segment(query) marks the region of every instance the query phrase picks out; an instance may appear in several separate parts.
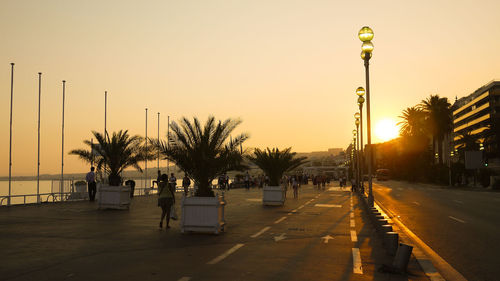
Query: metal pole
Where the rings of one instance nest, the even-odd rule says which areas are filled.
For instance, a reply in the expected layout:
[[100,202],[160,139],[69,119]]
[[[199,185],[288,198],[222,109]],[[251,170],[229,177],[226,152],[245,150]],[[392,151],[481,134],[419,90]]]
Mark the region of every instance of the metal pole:
[[370,98],[369,75],[369,61],[371,57],[371,53],[365,53],[365,57],[364,61],[366,80],[366,97],[367,119],[367,134],[368,156],[368,167],[369,187],[369,191],[368,200],[369,206],[373,206],[373,202],[374,200],[372,190],[372,178],[373,150],[371,146],[371,131],[370,108]]
[[40,203],[39,188],[39,178],[40,158],[40,122],[41,102],[41,77],[42,73],[40,72],[38,73],[39,83],[39,93],[38,98],[39,96],[38,109],[38,134],[37,161],[37,203]]
[[360,153],[359,145],[360,147],[359,140],[359,124],[357,124],[356,127],[356,133],[357,131],[356,137],[356,141],[357,151],[356,155],[357,161],[357,187],[359,193],[361,191],[360,186],[360,158],[359,151]]
[[146,107],[145,112],[145,145],[145,188],[149,187],[147,185],[147,150],[148,152],[147,147],[147,114],[148,110]]
[[[159,112],[157,113],[158,117],[158,121],[157,136],[157,140],[159,144],[160,136],[159,134],[160,130],[160,114]],[[157,170],[160,170],[159,165],[160,159],[159,154],[160,156],[160,151],[158,146],[157,153]]]
[[[168,116],[167,123],[168,121],[167,130],[167,150],[169,149],[170,137],[169,139],[170,129],[170,116]],[[170,175],[169,164],[169,160],[167,158],[167,174]]]
[[62,139],[61,162],[61,184],[60,189],[61,195],[60,193],[61,198],[60,198],[62,202],[62,197],[64,178],[64,133],[64,123],[65,103],[65,85],[66,81],[64,79],[63,82],[63,91],[62,110]]
[[107,131],[107,91],[105,91],[105,110],[104,114],[105,112],[104,121],[104,137],[106,141]]
[[91,167],[93,166],[94,160],[93,144],[93,138],[91,138]]
[[8,206],[12,205],[11,204],[11,178],[12,158],[12,123],[13,117],[12,119],[13,103],[13,87],[14,67],[14,63],[11,63],[11,90],[10,111],[10,132],[9,153],[9,189]]
[[364,193],[364,179],[363,174],[364,166],[364,162],[363,143],[363,119],[362,108],[362,104],[359,105],[360,119],[360,153],[361,155],[360,160],[361,182],[361,186]]

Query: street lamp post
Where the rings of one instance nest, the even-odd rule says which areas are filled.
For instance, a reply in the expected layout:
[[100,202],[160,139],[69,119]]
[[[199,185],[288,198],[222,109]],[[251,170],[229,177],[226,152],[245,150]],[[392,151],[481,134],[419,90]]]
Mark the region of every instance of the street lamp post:
[[364,181],[363,174],[364,166],[365,160],[364,162],[363,143],[363,116],[362,112],[363,104],[365,101],[364,97],[365,92],[364,88],[360,87],[358,87],[356,91],[356,93],[358,96],[358,101],[360,117],[360,148],[361,146],[360,152],[361,156],[360,160],[361,172],[361,184],[362,190],[364,193]]
[[362,50],[361,57],[364,61],[366,82],[366,100],[367,122],[367,142],[369,151],[368,152],[368,171],[369,187],[368,202],[370,206],[373,206],[373,201],[374,201],[372,189],[372,163],[373,153],[371,145],[371,131],[370,108],[370,98],[369,75],[369,61],[372,56],[372,52],[374,47],[371,41],[374,36],[373,30],[369,26],[365,26],[360,29],[358,35],[359,39],[363,42],[361,48]]
[[358,125],[356,125],[356,129],[352,131],[353,133],[353,139],[355,144],[356,150],[355,156],[356,158],[356,168],[355,166],[356,174],[356,189],[359,185],[359,146],[358,127]]

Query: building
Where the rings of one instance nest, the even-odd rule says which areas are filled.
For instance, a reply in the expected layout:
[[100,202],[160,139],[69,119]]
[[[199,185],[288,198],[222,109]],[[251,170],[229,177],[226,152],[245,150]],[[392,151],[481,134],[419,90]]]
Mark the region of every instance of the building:
[[453,115],[453,143],[455,149],[463,145],[463,135],[468,134],[477,139],[481,146],[487,153],[489,157],[498,158],[497,154],[499,146],[496,132],[500,129],[500,81],[492,81],[478,89],[468,96],[459,99],[452,105]]

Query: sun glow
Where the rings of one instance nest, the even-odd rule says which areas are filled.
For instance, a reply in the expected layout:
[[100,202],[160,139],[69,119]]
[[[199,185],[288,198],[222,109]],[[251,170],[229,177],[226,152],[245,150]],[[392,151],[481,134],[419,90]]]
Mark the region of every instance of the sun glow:
[[376,136],[382,141],[387,141],[396,138],[399,134],[399,130],[395,120],[389,119],[382,119],[376,124],[375,131]]

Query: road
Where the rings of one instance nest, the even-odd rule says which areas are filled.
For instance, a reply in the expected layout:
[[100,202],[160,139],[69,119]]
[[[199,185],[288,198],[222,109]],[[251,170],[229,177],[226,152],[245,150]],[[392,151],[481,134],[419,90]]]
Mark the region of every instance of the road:
[[93,203],[86,202],[66,203],[37,206],[23,206],[0,209],[0,246],[2,250],[0,265],[0,279],[7,280],[242,280],[428,280],[413,258],[409,266],[410,275],[397,275],[380,272],[376,269],[385,264],[390,264],[393,260],[384,251],[380,240],[358,202],[357,197],[337,187],[330,187],[324,191],[319,191],[305,185],[301,190],[299,199],[288,199],[283,207],[263,207],[261,201],[262,191],[258,189],[245,190],[239,189],[226,192],[226,232],[220,235],[190,234],[180,234],[178,222],[174,222],[169,230],[158,230],[158,218],[160,211],[156,206],[156,196],[134,198],[130,211],[98,211]]
[[468,280],[500,280],[500,245],[498,241],[500,234],[500,192],[454,189],[430,185],[391,181],[374,183],[373,187],[375,199],[392,213],[398,216],[399,220]]

